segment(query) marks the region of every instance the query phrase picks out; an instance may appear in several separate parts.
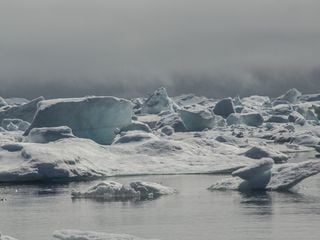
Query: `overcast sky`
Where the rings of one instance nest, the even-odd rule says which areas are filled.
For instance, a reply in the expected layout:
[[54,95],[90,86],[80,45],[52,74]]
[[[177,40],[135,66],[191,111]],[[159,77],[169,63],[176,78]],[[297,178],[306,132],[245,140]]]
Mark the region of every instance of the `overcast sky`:
[[150,0],[0,0],[0,97],[18,96],[32,98],[43,94],[46,98],[91,95],[112,95],[128,97],[142,96],[160,86],[166,86],[171,95],[191,92],[216,98],[226,96],[258,94],[278,95],[289,88],[295,87],[304,92],[320,92],[320,0]]

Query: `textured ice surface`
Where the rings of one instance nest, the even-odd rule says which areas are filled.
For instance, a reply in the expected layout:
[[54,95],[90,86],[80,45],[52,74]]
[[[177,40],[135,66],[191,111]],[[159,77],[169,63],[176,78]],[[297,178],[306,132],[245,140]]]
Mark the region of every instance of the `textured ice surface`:
[[51,127],[67,126],[71,128],[74,134],[79,137],[88,138],[102,144],[109,144],[113,141],[116,128],[120,129],[127,126],[131,123],[132,113],[132,105],[130,101],[123,99],[112,97],[87,97],[81,98],[58,99],[42,101],[39,104],[38,110],[29,128],[25,133],[27,136],[32,128]]
[[65,240],[147,240],[141,238],[130,235],[124,234],[117,234],[105,233],[89,231],[71,230],[58,230],[53,233],[53,235],[56,239]]

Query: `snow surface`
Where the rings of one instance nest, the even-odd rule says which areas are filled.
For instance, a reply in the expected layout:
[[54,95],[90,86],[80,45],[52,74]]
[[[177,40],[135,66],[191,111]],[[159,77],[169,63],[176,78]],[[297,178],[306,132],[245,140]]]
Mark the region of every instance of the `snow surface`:
[[90,231],[70,230],[58,230],[53,233],[53,235],[56,239],[65,240],[147,240],[141,238],[130,235],[124,234],[116,234],[97,232]]

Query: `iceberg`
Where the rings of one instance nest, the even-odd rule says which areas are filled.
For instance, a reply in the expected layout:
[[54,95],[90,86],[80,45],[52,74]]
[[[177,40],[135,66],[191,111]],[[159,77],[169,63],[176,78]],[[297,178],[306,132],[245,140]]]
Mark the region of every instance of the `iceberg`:
[[115,131],[131,124],[132,112],[132,105],[130,101],[123,99],[112,97],[86,97],[84,98],[77,98],[57,99],[42,101],[39,103],[39,107],[30,127],[26,130],[25,135],[28,135],[33,128],[52,127],[67,126],[71,128],[75,136],[84,138],[88,138],[102,144],[111,144],[115,136]]

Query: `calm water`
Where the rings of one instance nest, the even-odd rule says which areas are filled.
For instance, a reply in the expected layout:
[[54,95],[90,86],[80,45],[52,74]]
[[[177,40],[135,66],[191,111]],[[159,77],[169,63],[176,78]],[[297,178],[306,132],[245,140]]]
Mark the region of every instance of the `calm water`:
[[[97,182],[72,183],[64,185],[22,185],[0,186],[0,196],[8,200],[0,203],[0,228],[2,232],[22,240],[43,240],[52,239],[51,234],[55,229],[78,229],[131,234],[142,237],[169,240],[248,239],[291,239],[320,239],[320,175],[306,180],[292,193],[270,193],[243,194],[236,192],[210,192],[205,189],[222,176],[198,175],[189,175],[187,176],[157,176],[113,178],[123,183],[139,179],[160,182],[166,185],[174,187],[179,190],[179,194],[160,198],[152,201],[134,202],[102,202],[91,200],[72,200],[69,195],[72,189],[84,189]],[[53,193],[45,193],[48,188],[54,189]]]

